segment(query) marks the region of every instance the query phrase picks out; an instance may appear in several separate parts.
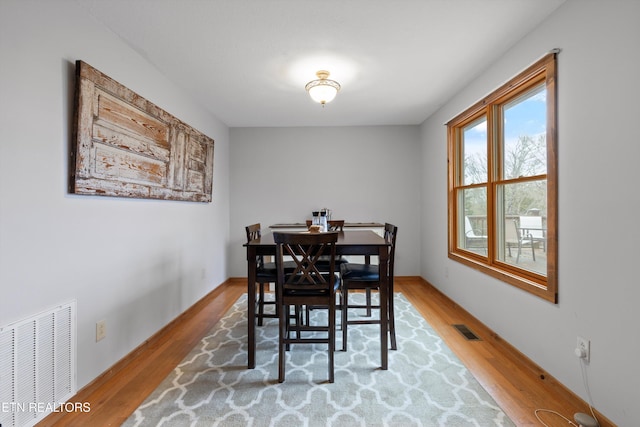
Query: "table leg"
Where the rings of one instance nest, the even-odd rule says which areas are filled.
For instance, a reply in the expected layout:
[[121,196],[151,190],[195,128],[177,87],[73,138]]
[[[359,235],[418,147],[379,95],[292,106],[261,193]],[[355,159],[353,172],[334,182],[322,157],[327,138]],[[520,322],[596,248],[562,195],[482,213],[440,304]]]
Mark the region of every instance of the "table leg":
[[388,279],[388,248],[385,246],[380,248],[379,255],[379,265],[380,289],[379,293],[380,305],[380,323],[381,345],[381,370],[388,370],[388,325],[388,300],[389,296]]
[[247,307],[247,319],[248,331],[247,335],[248,343],[248,362],[247,367],[251,369],[255,368],[256,342],[255,334],[256,324],[255,325],[256,318],[255,314],[256,302],[256,292],[255,288],[256,280],[256,249],[250,246],[247,248],[248,266]]

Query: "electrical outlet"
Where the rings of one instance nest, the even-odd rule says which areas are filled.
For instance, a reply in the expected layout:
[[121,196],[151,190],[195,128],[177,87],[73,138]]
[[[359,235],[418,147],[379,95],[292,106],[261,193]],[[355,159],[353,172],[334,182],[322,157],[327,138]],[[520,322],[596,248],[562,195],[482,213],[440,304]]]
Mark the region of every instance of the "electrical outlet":
[[106,337],[106,320],[101,320],[96,323],[96,342],[100,341]]
[[590,357],[590,340],[586,339],[579,336],[577,338],[577,346],[575,350],[575,355],[589,363]]

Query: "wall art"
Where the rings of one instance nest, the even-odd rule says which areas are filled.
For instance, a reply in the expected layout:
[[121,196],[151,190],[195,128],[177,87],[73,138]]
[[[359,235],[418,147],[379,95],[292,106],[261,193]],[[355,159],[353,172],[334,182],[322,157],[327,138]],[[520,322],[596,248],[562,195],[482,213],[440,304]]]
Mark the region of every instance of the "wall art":
[[82,61],[77,61],[74,125],[70,167],[70,192],[77,194],[136,198],[207,202],[212,200],[214,141],[91,66]]

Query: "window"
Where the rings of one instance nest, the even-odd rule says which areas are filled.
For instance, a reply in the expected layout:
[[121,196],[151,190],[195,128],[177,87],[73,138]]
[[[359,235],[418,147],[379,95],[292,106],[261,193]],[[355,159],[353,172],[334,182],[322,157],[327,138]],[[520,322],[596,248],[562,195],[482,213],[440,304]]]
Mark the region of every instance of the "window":
[[449,257],[550,301],[557,302],[557,226],[556,91],[556,53],[547,55],[501,87],[447,123],[448,131],[449,178],[448,204],[449,212]]

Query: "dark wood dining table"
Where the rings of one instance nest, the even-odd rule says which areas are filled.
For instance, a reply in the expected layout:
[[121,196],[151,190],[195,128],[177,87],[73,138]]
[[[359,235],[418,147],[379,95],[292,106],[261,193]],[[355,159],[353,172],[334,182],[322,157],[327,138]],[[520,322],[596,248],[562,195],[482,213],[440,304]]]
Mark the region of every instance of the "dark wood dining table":
[[[390,244],[383,237],[371,230],[348,230],[339,232],[338,240],[336,244],[336,255],[378,256],[378,260],[380,280],[380,314],[388,313],[388,271],[386,267],[388,262]],[[267,233],[256,239],[244,244],[247,249],[248,279],[248,311],[247,315],[248,321],[248,369],[255,369],[256,345],[256,255],[275,256],[276,248],[272,233]],[[380,335],[381,351],[381,369],[388,370],[388,322],[381,321]]]

